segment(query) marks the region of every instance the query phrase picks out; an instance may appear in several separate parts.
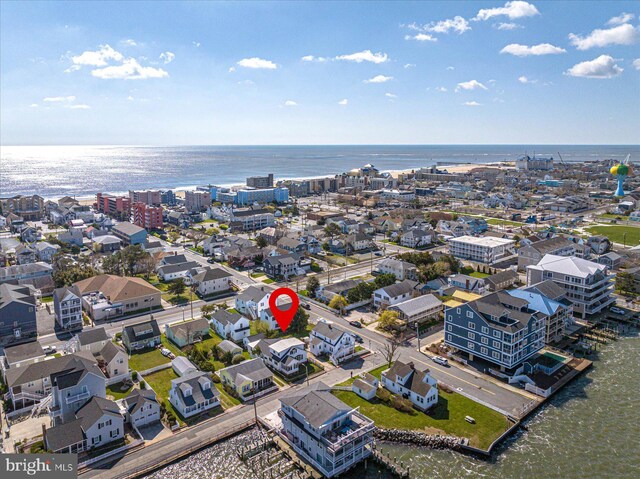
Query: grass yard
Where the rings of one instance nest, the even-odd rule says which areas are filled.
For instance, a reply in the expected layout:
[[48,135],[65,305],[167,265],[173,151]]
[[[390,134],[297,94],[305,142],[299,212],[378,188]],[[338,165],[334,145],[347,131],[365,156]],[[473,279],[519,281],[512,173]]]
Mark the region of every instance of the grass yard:
[[[388,369],[389,369],[387,365],[385,364],[368,372],[375,377],[380,380],[382,372]],[[350,378],[345,381],[336,385],[340,386],[350,386],[357,377],[353,377],[355,378]]]
[[122,389],[123,385],[123,382],[119,382],[106,387],[106,391],[107,395],[113,396],[113,401],[121,399],[125,397],[130,393],[133,388],[133,385],[125,390]]
[[171,387],[171,380],[179,378],[172,368],[168,368],[163,370],[146,375],[143,378],[156,393],[159,398],[168,402],[169,394]]
[[184,354],[181,350],[180,348],[167,338],[165,334],[161,334],[161,342],[163,347],[169,349],[171,352],[177,356],[182,355],[180,356],[184,356]]
[[475,272],[469,274],[469,276],[481,279],[488,277],[490,274],[479,272],[475,271]]
[[241,403],[241,401],[228,394],[224,389],[224,387],[219,383],[214,384],[220,393],[220,402],[222,406],[225,410],[230,408]]
[[505,220],[497,218],[484,218],[488,225],[503,226],[501,225],[518,227],[526,225],[524,224],[526,223],[511,221],[513,220]]
[[624,244],[625,242],[625,232],[626,234],[626,246],[635,246],[640,244],[640,227],[626,226],[617,225],[607,226],[602,225],[600,226],[594,226],[586,228],[584,230],[593,235],[602,235],[607,237],[611,241],[615,243]]
[[251,273],[250,276],[252,278],[259,278],[265,276],[265,274],[260,272],[256,273]]
[[[415,410],[410,413],[403,413],[383,403],[377,398],[370,402],[349,391],[334,391],[333,394],[351,407],[359,407],[361,413],[370,418],[380,427],[423,431],[429,434],[445,433],[468,438],[472,446],[485,449],[507,429],[510,424],[505,417],[495,411],[458,394],[439,391],[439,401],[435,408],[428,414]],[[471,424],[464,420],[466,415],[472,416],[476,420],[476,424]]]
[[154,349],[143,352],[130,354],[129,365],[130,369],[137,371],[144,371],[151,368],[170,362],[169,358],[162,355],[160,350]]
[[266,284],[271,284],[275,282],[276,281],[270,278],[268,278],[261,281]]
[[222,338],[216,334],[213,330],[210,330],[209,337],[205,337],[201,342],[197,343],[198,348],[210,349],[214,346],[218,344],[222,341]]

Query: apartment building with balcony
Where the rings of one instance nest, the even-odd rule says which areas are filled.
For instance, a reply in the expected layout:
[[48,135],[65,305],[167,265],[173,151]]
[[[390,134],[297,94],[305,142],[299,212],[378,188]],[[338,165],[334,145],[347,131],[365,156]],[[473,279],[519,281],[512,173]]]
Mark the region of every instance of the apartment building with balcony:
[[29,221],[37,220],[41,219],[45,211],[44,204],[44,199],[38,195],[16,195],[16,196],[4,198],[0,198],[0,213],[5,217],[12,213],[20,217],[24,220]]
[[528,301],[511,295],[501,290],[467,303],[445,308],[445,344],[467,353],[471,361],[476,357],[498,365],[501,370],[513,369],[532,356],[544,346],[546,326],[546,315],[533,309]]
[[149,205],[154,206],[158,206],[163,203],[162,198],[162,192],[159,190],[135,191],[129,190],[129,197],[132,204],[139,202]]
[[563,236],[557,236],[533,243],[521,247],[518,251],[518,270],[524,270],[529,265],[538,263],[545,254],[551,254],[559,256],[574,256],[576,253],[576,245]]
[[81,329],[83,325],[82,310],[82,295],[77,287],[73,286],[64,287],[55,289],[53,294],[55,318],[59,326],[63,329],[68,330]]
[[163,208],[160,206],[150,206],[143,202],[137,202],[132,205],[133,224],[146,229],[161,229],[163,226]]
[[515,241],[503,238],[488,237],[461,236],[456,238],[451,238],[448,242],[450,254],[459,259],[472,261],[487,264],[492,264],[504,258],[515,254]]
[[128,217],[131,207],[131,199],[126,196],[116,196],[105,193],[96,193],[96,209],[100,212],[109,215],[119,215],[123,217]]
[[577,257],[566,257],[546,254],[537,265],[527,265],[527,287],[547,280],[551,280],[565,291],[567,299],[573,303],[573,311],[583,319],[590,315],[598,313],[616,301],[611,295],[613,290],[612,277],[609,273],[607,266]]
[[281,406],[278,413],[282,425],[277,432],[298,454],[308,461],[326,477],[330,478],[343,473],[370,456],[372,452],[374,424],[371,420],[335,397],[326,384],[320,382],[280,399]]

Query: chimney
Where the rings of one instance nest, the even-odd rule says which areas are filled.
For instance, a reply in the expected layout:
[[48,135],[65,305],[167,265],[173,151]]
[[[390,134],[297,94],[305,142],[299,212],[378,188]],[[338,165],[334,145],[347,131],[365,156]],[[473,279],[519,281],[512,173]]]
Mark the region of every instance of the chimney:
[[407,365],[409,368],[413,370],[414,368],[415,370],[415,366],[413,362],[409,362]]

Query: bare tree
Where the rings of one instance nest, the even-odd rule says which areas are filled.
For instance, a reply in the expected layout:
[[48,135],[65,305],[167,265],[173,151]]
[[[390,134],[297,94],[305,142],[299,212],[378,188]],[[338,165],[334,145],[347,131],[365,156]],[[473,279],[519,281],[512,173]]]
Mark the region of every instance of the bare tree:
[[383,356],[387,362],[388,367],[390,368],[393,362],[397,360],[399,356],[399,352],[398,350],[404,342],[404,335],[402,334],[390,336],[383,345],[381,351]]

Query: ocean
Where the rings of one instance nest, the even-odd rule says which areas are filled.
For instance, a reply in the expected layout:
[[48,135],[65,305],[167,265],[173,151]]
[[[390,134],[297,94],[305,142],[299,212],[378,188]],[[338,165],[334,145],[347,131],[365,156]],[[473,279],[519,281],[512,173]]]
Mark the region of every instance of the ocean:
[[120,146],[0,146],[0,197],[36,193],[48,199],[56,199],[62,196],[91,197],[97,192],[123,193],[129,190],[156,189],[191,189],[198,185],[211,184],[222,186],[244,184],[246,177],[273,173],[277,179],[332,176],[369,163],[383,171],[425,167],[441,162],[449,164],[494,162],[514,159],[525,153],[558,158],[558,151],[566,163],[607,159],[623,160],[629,153],[636,161],[640,154],[640,145],[449,145],[337,146],[192,146],[170,147]]

